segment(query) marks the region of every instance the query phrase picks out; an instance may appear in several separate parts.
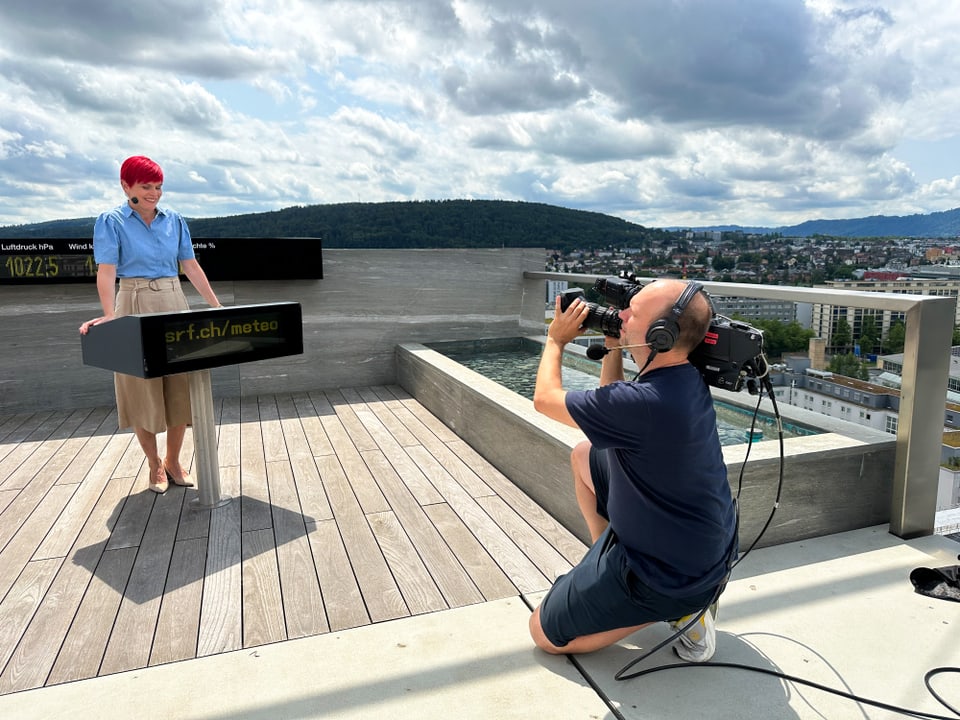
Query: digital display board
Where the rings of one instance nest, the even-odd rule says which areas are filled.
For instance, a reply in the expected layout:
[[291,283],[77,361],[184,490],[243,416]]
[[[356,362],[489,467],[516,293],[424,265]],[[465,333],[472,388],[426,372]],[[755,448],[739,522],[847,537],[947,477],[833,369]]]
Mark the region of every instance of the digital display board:
[[[322,279],[322,241],[318,238],[193,238],[194,254],[210,281],[238,280],[273,280]],[[93,242],[86,239],[39,239],[35,240],[0,240],[0,284],[23,284],[95,282],[97,266],[93,258]]]
[[260,308],[239,312],[234,308],[224,308],[229,311],[199,318],[191,312],[189,319],[167,315],[163,320],[161,328],[165,344],[165,362],[170,367],[202,362],[223,356],[247,357],[252,356],[274,356],[273,351],[290,343],[291,334],[288,326],[292,323],[300,324],[299,314],[294,318],[287,309],[270,309]]
[[79,240],[67,241],[16,241],[2,240],[0,244],[0,282],[7,283],[71,282],[95,280],[97,266],[93,259],[91,242]]
[[86,335],[80,336],[84,364],[140,377],[149,378],[303,353],[301,305],[295,301],[162,313],[154,313],[125,316],[91,327]]

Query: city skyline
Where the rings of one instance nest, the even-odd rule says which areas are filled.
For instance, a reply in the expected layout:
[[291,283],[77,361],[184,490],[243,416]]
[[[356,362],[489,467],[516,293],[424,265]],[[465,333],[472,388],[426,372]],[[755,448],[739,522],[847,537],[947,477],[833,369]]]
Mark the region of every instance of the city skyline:
[[636,2],[601,0],[587,12],[570,0],[341,2],[168,2],[36,3],[8,0],[0,9],[0,226],[95,215],[123,200],[117,177],[119,164],[128,154],[148,154],[164,166],[166,203],[192,217],[232,215],[314,204],[462,198],[521,200],[601,212],[652,227],[728,224],[775,227],[811,220],[938,212],[957,207],[959,141],[953,120],[960,105],[952,40],[960,26],[960,8],[946,0],[917,5],[900,0],[866,3],[831,0]]

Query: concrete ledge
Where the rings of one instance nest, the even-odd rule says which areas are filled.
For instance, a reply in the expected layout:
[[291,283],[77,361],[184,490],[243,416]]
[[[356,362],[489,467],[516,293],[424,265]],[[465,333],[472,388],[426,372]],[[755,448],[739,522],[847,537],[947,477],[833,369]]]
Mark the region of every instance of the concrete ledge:
[[[586,544],[590,542],[571,488],[568,453],[584,434],[542,416],[534,410],[532,402],[422,344],[397,345],[397,382]],[[896,441],[893,436],[795,408],[780,406],[780,415],[790,422],[823,427],[831,432],[784,441],[783,486],[779,508],[761,541],[760,547],[887,523],[889,518]],[[749,446],[727,446],[723,451],[733,492],[740,491],[742,548],[753,542],[767,521],[776,498],[780,472],[780,447],[777,441],[765,441]],[[752,409],[757,400],[750,396],[718,391],[714,394],[723,401]]]
[[[543,322],[542,281],[524,279],[524,271],[542,267],[545,250],[536,248],[496,249],[367,250],[325,249],[323,280],[257,281],[222,281],[212,284],[224,305],[287,301],[302,303],[304,354],[213,369],[212,376],[214,397],[253,396],[394,383],[395,343],[522,335]],[[95,407],[114,404],[113,373],[82,365],[78,327],[86,320],[102,314],[94,282],[59,285],[4,286],[0,303],[4,319],[4,344],[0,345],[0,414]],[[189,282],[182,283],[190,305],[199,309],[205,306]]]

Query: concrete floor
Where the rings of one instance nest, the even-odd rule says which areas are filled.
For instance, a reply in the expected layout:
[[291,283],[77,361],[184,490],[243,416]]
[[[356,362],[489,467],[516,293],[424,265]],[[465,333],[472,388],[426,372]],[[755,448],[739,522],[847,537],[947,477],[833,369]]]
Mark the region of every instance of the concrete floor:
[[[665,625],[649,628],[606,651],[574,658],[551,657],[533,649],[525,627],[533,598],[511,598],[235,652],[13,694],[0,697],[0,717],[22,719],[75,717],[276,720],[283,718],[649,718],[884,719],[903,715],[837,697],[816,689],[741,670],[690,665],[620,682],[613,678],[624,665],[668,635]],[[914,567],[956,565],[960,544],[938,535],[903,542],[883,526],[756,550],[737,567],[721,603],[716,662],[741,663],[792,674],[864,697],[946,717],[953,716],[924,689],[923,674],[936,666],[960,666],[960,604],[916,594],[907,576]],[[960,708],[960,679],[953,673],[932,681],[947,701]],[[667,647],[634,669],[671,664],[675,659]]]

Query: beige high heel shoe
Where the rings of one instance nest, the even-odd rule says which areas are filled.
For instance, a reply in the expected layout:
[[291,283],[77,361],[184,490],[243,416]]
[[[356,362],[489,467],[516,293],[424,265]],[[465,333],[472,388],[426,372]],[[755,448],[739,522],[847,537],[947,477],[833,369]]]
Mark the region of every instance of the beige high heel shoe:
[[192,478],[188,473],[184,473],[181,477],[177,477],[172,474],[169,469],[168,470],[164,464],[164,470],[167,480],[178,486],[189,487],[194,487],[195,484]]
[[155,474],[155,478],[159,476],[160,480],[155,482],[151,481],[148,488],[155,493],[162,494],[166,492],[169,486],[168,479],[168,475],[163,467],[160,467]]

